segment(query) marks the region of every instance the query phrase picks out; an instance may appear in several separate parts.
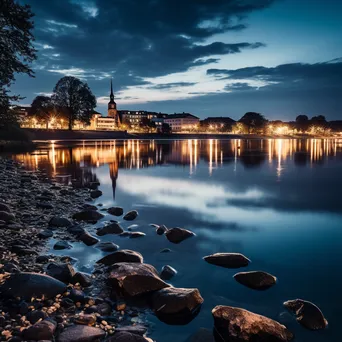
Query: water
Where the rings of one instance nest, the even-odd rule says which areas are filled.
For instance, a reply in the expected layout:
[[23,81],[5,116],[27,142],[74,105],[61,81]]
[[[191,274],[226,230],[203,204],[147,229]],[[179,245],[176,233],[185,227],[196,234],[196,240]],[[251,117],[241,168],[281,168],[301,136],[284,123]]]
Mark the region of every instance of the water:
[[[295,341],[338,341],[342,299],[340,288],[341,283],[342,239],[342,140],[238,140],[130,141],[54,143],[39,148],[34,154],[18,155],[16,159],[23,161],[29,169],[47,169],[51,176],[57,176],[59,181],[68,182],[73,178],[81,179],[85,182],[98,179],[104,195],[95,202],[108,207],[115,204],[124,207],[125,211],[136,208],[139,212],[137,221],[121,224],[126,228],[133,223],[139,225],[134,229],[147,233],[146,237],[139,239],[129,239],[112,236],[101,237],[101,241],[112,241],[124,248],[136,250],[142,253],[146,261],[160,270],[162,266],[168,264],[178,270],[178,275],[170,282],[177,287],[197,287],[205,300],[200,313],[191,323],[185,326],[169,326],[160,322],[151,314],[148,318],[153,324],[151,336],[159,342],[183,341],[200,327],[212,329],[213,323],[210,310],[217,304],[241,307],[277,320],[286,325],[296,336]],[[202,260],[203,256],[217,252],[241,252],[253,261],[247,270],[264,270],[278,277],[278,284],[265,292],[253,291],[237,283],[232,277],[236,271],[210,265]],[[282,306],[284,300],[300,298],[314,302],[321,308],[329,322],[328,330],[317,332],[307,331],[296,323],[295,319]],[[169,227],[180,226],[194,231],[197,236],[174,246],[165,237],[156,235],[150,223],[164,224]],[[93,263],[103,254],[97,249],[77,242],[68,254],[78,259],[77,267],[82,270],[91,271]],[[160,253],[161,248],[171,248],[173,252],[165,254]]]

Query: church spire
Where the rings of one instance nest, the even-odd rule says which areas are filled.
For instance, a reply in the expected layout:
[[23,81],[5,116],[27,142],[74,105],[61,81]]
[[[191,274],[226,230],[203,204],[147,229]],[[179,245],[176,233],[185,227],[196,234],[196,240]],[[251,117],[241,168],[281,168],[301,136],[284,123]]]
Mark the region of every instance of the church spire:
[[112,84],[112,77],[111,79],[111,87],[110,100],[113,101],[114,101],[113,87]]

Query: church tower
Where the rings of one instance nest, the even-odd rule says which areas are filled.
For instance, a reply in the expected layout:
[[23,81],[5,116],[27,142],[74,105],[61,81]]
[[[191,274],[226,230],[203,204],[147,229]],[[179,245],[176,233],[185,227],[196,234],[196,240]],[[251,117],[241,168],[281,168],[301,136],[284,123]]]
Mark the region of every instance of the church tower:
[[114,97],[112,83],[112,78],[111,80],[111,87],[110,100],[108,104],[108,117],[113,118],[115,119],[117,128],[119,125],[120,127],[120,119],[118,115],[116,103],[114,100]]

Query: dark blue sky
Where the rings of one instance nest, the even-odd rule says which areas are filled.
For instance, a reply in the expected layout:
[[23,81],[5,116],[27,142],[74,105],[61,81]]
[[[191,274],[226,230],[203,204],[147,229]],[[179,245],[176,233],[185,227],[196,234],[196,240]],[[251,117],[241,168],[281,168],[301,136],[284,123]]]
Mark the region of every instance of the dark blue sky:
[[207,116],[230,116],[236,119],[248,111],[259,111],[271,119],[294,119],[297,114],[315,115],[323,114],[329,119],[342,119],[342,1],[338,0],[145,0],[19,0],[31,5],[35,15],[35,35],[39,58],[35,64],[36,78],[32,79],[26,76],[18,76],[13,91],[27,97],[22,103],[29,104],[36,95],[51,92],[58,79],[65,75],[74,75],[88,82],[98,101],[98,110],[105,114],[109,92],[110,76],[113,80],[119,109],[143,109],[170,113],[188,111],[203,118]]

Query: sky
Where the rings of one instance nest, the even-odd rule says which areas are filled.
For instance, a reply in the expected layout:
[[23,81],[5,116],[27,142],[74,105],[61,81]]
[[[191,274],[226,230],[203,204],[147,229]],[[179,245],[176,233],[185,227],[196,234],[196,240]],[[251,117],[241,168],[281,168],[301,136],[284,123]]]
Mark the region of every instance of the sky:
[[34,63],[35,79],[24,75],[17,75],[12,91],[25,97],[21,104],[30,104],[35,96],[45,94],[50,95],[57,81],[65,75],[75,76],[88,83],[97,100],[97,110],[106,116],[111,77],[118,109],[147,110],[166,113],[189,112],[201,118],[212,116],[228,116],[236,120],[249,111],[261,112],[269,119],[294,120],[297,115],[325,115],[328,120],[342,119],[342,0],[334,0],[48,0],[18,0],[24,4],[30,4],[35,15],[35,46],[38,51],[38,59]]

